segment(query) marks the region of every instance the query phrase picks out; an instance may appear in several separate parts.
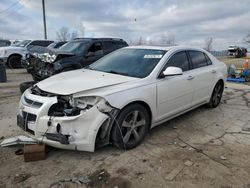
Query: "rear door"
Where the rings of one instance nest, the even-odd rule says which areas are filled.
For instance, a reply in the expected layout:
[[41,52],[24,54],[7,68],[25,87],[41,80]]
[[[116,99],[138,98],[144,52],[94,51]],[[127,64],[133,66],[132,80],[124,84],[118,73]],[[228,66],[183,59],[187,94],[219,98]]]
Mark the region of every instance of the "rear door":
[[[91,64],[97,60],[104,56],[103,47],[101,42],[94,42],[89,48],[87,52],[87,55],[85,60],[84,61],[84,66],[87,66]],[[88,54],[91,54],[89,57]]]
[[159,79],[157,83],[157,121],[160,121],[171,116],[183,111],[187,109],[191,106],[192,98],[194,89],[193,88],[193,81],[190,77],[190,66],[189,61],[187,55],[185,51],[181,51],[174,54],[168,61],[162,70],[162,71],[171,66],[178,67],[183,70],[183,75],[171,76]]
[[194,89],[194,94],[193,98],[192,105],[198,105],[206,101],[210,98],[211,92],[214,86],[214,82],[216,71],[214,68],[214,66],[209,58],[206,54],[200,51],[190,50],[188,53],[191,63],[191,71],[193,78],[193,82],[195,86]]
[[103,41],[103,50],[105,55],[110,53],[114,51],[116,49],[115,44],[113,41]]

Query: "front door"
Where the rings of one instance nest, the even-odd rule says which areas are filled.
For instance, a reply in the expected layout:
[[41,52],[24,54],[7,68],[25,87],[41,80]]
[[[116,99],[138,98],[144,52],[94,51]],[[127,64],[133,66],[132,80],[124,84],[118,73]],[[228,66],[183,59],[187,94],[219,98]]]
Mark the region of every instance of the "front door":
[[160,121],[185,110],[189,108],[191,105],[194,90],[193,87],[193,80],[189,70],[190,69],[190,65],[185,51],[181,51],[173,55],[166,64],[162,71],[171,66],[178,67],[183,70],[183,75],[171,76],[160,79],[157,83],[157,117],[156,121]]

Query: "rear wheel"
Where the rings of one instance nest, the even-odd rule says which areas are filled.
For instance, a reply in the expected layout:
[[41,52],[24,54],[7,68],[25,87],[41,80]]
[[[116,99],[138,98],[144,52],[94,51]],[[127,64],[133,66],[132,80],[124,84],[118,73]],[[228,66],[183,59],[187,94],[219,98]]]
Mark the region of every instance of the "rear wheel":
[[119,115],[116,122],[115,123],[112,132],[112,138],[114,145],[121,149],[131,149],[139,145],[140,143],[144,138],[147,132],[150,122],[149,116],[147,110],[141,105],[137,104],[133,104],[124,108]]
[[209,103],[207,105],[208,107],[213,108],[217,107],[220,103],[222,97],[223,91],[224,90],[222,81],[219,81],[215,86],[211,97]]
[[10,56],[8,60],[7,65],[9,68],[21,68],[22,67],[21,64],[21,56],[17,55],[14,55]]

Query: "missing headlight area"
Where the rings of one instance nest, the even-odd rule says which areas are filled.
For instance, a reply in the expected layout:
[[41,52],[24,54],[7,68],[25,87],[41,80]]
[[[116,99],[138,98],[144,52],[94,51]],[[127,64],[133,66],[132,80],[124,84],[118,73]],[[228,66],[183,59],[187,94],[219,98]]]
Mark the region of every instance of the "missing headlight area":
[[49,110],[48,112],[48,116],[56,116],[60,117],[67,116],[76,116],[81,114],[81,112],[85,112],[92,108],[94,106],[101,112],[107,115],[110,112],[114,109],[104,98],[93,96],[80,97],[74,98],[71,96],[57,96],[57,98],[58,102],[52,105]]

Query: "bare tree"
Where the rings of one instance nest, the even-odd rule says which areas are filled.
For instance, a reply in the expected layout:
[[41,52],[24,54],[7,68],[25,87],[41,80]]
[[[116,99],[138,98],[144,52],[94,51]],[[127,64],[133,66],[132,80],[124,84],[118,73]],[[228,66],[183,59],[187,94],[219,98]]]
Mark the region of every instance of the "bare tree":
[[61,27],[61,29],[57,32],[56,32],[58,40],[61,41],[67,41],[70,37],[69,28],[67,27]]
[[205,46],[204,49],[208,51],[211,51],[212,50],[213,38],[212,37],[208,37],[203,41],[205,42]]
[[81,23],[77,26],[78,32],[79,30],[80,37],[84,37],[85,35],[85,27],[83,23],[84,22],[79,22]]
[[79,32],[75,30],[71,32],[71,35],[70,39],[72,40],[78,37],[79,37],[78,33]]
[[143,43],[143,39],[141,35],[138,41],[137,45],[143,45],[144,41]]

